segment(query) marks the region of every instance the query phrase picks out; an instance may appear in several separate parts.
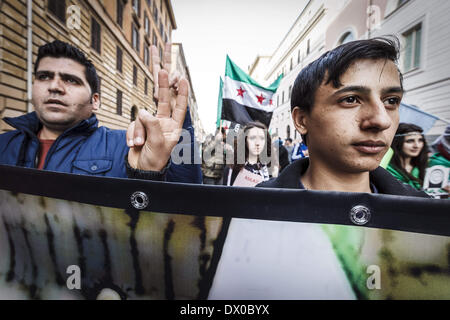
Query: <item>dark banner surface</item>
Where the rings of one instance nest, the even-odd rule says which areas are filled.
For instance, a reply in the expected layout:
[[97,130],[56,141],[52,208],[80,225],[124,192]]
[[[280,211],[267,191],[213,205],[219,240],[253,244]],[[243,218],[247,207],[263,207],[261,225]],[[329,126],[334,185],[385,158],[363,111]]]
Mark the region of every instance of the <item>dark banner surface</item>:
[[42,171],[0,165],[0,299],[95,299],[107,289],[121,298],[134,299],[424,299],[450,299],[450,201],[367,194],[210,186],[166,183],[126,179],[102,178]]

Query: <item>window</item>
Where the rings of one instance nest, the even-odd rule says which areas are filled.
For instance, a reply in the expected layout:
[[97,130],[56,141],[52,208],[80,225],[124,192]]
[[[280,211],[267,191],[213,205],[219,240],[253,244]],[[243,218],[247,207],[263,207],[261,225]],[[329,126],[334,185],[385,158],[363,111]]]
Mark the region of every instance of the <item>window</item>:
[[160,19],[159,24],[159,30],[162,38],[163,33],[164,33],[162,21]]
[[139,17],[140,17],[140,0],[133,0],[132,3],[132,7],[135,14]]
[[285,98],[284,91],[282,93],[282,105],[285,101]]
[[298,55],[297,64],[299,64],[301,60],[301,53],[299,49],[298,51]]
[[290,138],[291,133],[290,126],[291,125],[287,125],[286,129],[287,137],[288,138]]
[[153,5],[153,14],[155,23],[157,23],[158,19],[158,12],[156,4],[156,2],[154,2]]
[[117,99],[116,112],[118,115],[122,115],[122,91],[118,89],[117,90]]
[[292,85],[290,86],[289,87],[289,91],[288,98],[292,97],[291,96],[292,89]]
[[136,119],[136,116],[138,112],[138,110],[136,106],[133,106],[131,110],[130,116],[130,120],[133,121],[137,120]]
[[149,50],[148,46],[145,46],[144,49],[144,61],[145,65],[149,66],[149,59],[150,61],[149,57],[150,59],[149,54]]
[[146,0],[148,7],[151,8],[151,0]]
[[145,95],[148,95],[148,80],[149,79],[145,78],[144,87],[144,91]]
[[91,47],[96,51],[99,53],[101,52],[101,27],[97,21],[93,18],[91,20]]
[[153,35],[153,43],[152,44],[156,46],[157,44],[157,39],[156,32],[154,32]]
[[307,54],[311,53],[310,52],[310,39],[308,39],[307,42]]
[[62,0],[48,0],[48,10],[59,19],[59,20],[65,24],[66,20],[66,4],[65,0],[61,1]]
[[279,95],[277,95],[277,108],[279,105]]
[[132,24],[132,45],[134,49],[138,52],[139,52],[139,32],[135,24]]
[[350,42],[354,40],[354,37],[352,33],[350,32],[348,32],[344,34],[341,38],[339,42],[339,45],[344,44]]
[[133,85],[137,86],[137,68],[134,64],[133,67]]
[[293,57],[291,57],[290,62],[290,72],[293,68]]
[[122,73],[122,66],[123,52],[121,48],[117,46],[116,53],[116,69],[120,72]]
[[150,36],[150,22],[148,17],[146,13],[145,15],[144,22],[144,28],[146,35]]
[[403,34],[405,44],[403,59],[403,73],[408,71],[420,67],[421,51],[421,23]]
[[117,14],[116,20],[117,24],[121,27],[123,26],[123,0],[117,0],[117,9],[116,16]]

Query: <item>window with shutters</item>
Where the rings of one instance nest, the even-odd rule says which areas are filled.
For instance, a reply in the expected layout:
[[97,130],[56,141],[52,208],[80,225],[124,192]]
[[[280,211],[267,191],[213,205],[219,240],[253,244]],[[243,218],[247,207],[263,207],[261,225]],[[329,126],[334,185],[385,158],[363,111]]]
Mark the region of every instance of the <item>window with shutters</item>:
[[422,24],[418,24],[418,25],[409,30],[403,34],[403,39],[405,43],[403,53],[403,73],[420,67],[421,55],[422,28]]
[[133,85],[137,86],[137,77],[138,79],[137,72],[137,68],[134,64],[133,66]]
[[153,5],[153,15],[155,23],[157,23],[158,19],[158,10],[156,4],[156,2],[154,2]]
[[152,44],[156,46],[157,44],[157,39],[156,32],[153,32],[153,43]]
[[116,20],[117,24],[121,27],[123,26],[123,10],[124,6],[123,4],[123,0],[117,0],[116,3],[117,3]]
[[116,68],[118,71],[122,73],[122,68],[123,52],[121,48],[117,46],[116,53]]
[[145,78],[144,87],[144,91],[145,95],[148,95],[148,80],[149,79]]
[[133,0],[132,3],[133,12],[139,17],[140,17],[140,0]]
[[137,27],[133,22],[132,25],[132,46],[138,53],[139,51],[139,32]]
[[92,17],[91,20],[91,47],[96,51],[99,53],[101,53],[101,27],[99,23]]
[[65,0],[48,0],[48,11],[58,18],[61,22],[65,24],[66,22],[66,4]]
[[118,89],[117,90],[117,97],[116,112],[118,115],[122,115],[122,91]]
[[147,45],[144,48],[144,61],[145,65],[149,66],[149,59],[150,61],[149,57],[150,59],[149,54],[149,49]]
[[147,36],[150,36],[150,21],[147,15],[148,14],[145,14],[144,19],[144,29]]

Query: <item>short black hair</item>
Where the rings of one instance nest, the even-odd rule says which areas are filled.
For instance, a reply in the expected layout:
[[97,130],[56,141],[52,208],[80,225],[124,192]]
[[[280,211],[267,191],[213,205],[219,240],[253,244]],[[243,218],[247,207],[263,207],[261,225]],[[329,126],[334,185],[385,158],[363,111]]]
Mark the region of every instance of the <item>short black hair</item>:
[[[365,40],[352,41],[341,45],[332,50],[327,52],[300,71],[294,83],[291,96],[291,111],[297,106],[309,113],[312,109],[316,92],[323,82],[326,75],[327,77],[325,84],[332,82],[333,86],[337,88],[341,86],[340,78],[347,70],[354,61],[362,59],[374,59],[372,60],[385,59],[398,63],[400,43],[398,39],[394,36],[389,37],[381,37]],[[402,89],[403,87],[403,78],[399,69],[399,76]]]
[[39,47],[38,52],[37,58],[35,62],[34,69],[35,74],[39,65],[40,60],[45,57],[62,58],[66,58],[71,59],[79,63],[85,67],[85,75],[88,83],[91,89],[92,94],[99,93],[99,81],[96,69],[91,60],[87,59],[86,55],[79,49],[75,47],[68,43],[58,40],[43,45]]

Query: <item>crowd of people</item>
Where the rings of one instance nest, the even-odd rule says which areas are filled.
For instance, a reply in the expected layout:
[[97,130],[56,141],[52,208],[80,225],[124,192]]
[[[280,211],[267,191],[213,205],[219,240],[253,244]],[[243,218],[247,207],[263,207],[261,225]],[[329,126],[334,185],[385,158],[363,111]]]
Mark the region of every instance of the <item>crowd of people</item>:
[[[183,127],[190,132],[190,145],[193,155],[195,137],[187,110],[188,82],[183,78],[172,79],[170,73],[170,45],[166,46],[166,53],[161,63],[157,49],[151,48],[157,107],[156,115],[141,109],[126,131],[99,127],[95,113],[100,107],[99,82],[95,67],[82,51],[67,43],[56,41],[40,46],[35,66],[32,101],[35,111],[19,117],[3,119],[15,129],[0,135],[0,163],[56,171],[82,174],[233,186],[250,186],[390,194],[427,197],[423,190],[427,167],[434,164],[449,168],[449,128],[432,146],[435,150],[431,157],[421,128],[411,124],[399,124],[399,107],[403,94],[402,75],[397,66],[399,51],[398,40],[390,38],[376,38],[349,42],[325,53],[302,70],[296,78],[291,95],[291,110],[293,123],[301,138],[294,141],[288,137],[284,142],[276,135],[270,135],[266,126],[257,122],[248,123],[233,135],[221,128],[204,143],[202,166],[193,160],[176,164],[170,156],[175,146],[181,144],[180,132]],[[379,164],[390,147],[394,152],[386,171]]]

